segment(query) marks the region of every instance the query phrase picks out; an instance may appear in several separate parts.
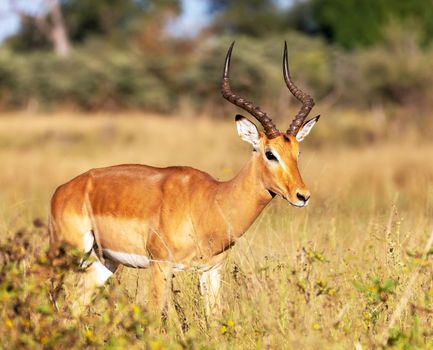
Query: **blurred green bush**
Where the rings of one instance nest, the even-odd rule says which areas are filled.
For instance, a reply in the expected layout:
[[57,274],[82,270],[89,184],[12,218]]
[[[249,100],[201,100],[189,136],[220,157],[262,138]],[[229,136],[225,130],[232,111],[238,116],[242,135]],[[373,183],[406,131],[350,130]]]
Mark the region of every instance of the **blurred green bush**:
[[[222,37],[218,39],[203,40],[191,49],[186,50],[181,43],[171,45],[163,52],[113,49],[98,42],[88,44],[77,49],[67,58],[60,58],[49,52],[40,51],[24,55],[5,50],[0,53],[0,109],[18,109],[33,106],[48,110],[65,107],[94,111],[100,110],[136,109],[166,113],[176,112],[181,102],[187,99],[197,111],[207,110],[217,115],[223,114],[228,105],[220,96],[220,81],[224,56],[232,38]],[[231,75],[233,90],[265,107],[272,114],[279,114],[287,109],[290,102],[288,92],[283,82],[281,65],[283,41],[288,40],[290,66],[294,80],[318,100],[328,97],[336,104],[358,108],[368,108],[377,104],[404,105],[418,105],[432,101],[433,51],[429,48],[421,48],[418,44],[416,32],[391,24],[385,33],[385,43],[371,48],[347,52],[328,45],[323,40],[292,32],[260,39],[249,37],[239,37],[233,54]]]
[[80,317],[72,318],[71,303],[65,296],[72,291],[71,284],[66,282],[72,270],[77,270],[81,254],[69,247],[64,247],[55,252],[47,252],[46,247],[48,234],[44,225],[37,228],[19,230],[16,234],[0,244],[0,318],[1,325],[0,329],[1,349],[58,349],[62,348],[75,349],[103,348],[108,349],[138,349],[147,348],[155,339],[149,332],[150,319],[145,310],[134,304],[115,286],[99,290],[98,301],[100,313],[92,313],[84,312]]
[[392,104],[409,106],[420,105],[425,105],[430,102],[433,96],[432,84],[433,78],[433,51],[429,48],[422,49],[418,44],[418,32],[413,28],[403,28],[397,23],[391,23],[384,32],[385,43],[365,50],[359,50],[345,55],[345,60],[336,71],[336,79],[340,81],[341,95],[344,102],[360,106],[370,106],[376,104]]

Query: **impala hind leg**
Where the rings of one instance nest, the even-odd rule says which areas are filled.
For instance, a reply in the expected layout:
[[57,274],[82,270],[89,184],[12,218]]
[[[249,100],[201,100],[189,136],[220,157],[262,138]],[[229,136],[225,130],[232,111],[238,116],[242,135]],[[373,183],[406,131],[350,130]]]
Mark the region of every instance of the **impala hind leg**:
[[210,316],[218,312],[219,302],[219,293],[221,282],[221,266],[218,266],[208,271],[200,273],[200,290],[201,294],[204,298],[206,316]]

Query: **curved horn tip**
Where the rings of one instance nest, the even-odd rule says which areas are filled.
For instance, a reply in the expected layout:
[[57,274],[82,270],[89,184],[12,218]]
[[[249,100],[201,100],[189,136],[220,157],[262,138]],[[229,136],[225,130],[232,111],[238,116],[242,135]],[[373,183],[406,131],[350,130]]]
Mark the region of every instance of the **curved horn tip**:
[[290,75],[289,71],[288,60],[288,52],[287,43],[285,40],[284,45],[283,62],[283,73],[285,77]]
[[235,41],[234,41],[230,44],[227,54],[227,56],[231,56],[231,53],[235,44]]
[[229,76],[228,75],[230,66],[230,64],[232,52],[235,42],[236,41],[233,41],[230,46],[227,52],[225,60],[223,75],[224,78]]

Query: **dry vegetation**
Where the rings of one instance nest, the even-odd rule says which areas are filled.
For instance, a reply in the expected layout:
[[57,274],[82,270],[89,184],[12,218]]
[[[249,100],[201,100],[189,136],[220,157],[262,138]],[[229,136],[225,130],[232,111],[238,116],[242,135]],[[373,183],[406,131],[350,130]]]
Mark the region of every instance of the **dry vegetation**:
[[[323,118],[303,146],[301,160],[301,171],[313,195],[308,209],[294,209],[281,199],[275,199],[235,247],[225,268],[222,314],[214,320],[205,319],[194,275],[178,274],[175,279],[175,297],[170,308],[170,321],[164,334],[145,315],[147,272],[123,268],[101,292],[91,310],[78,321],[71,318],[68,303],[75,280],[69,279],[57,289],[63,269],[70,265],[69,256],[58,257],[54,282],[46,278],[48,268],[44,253],[48,240],[44,227],[34,228],[32,223],[35,218],[46,219],[49,199],[57,185],[90,168],[119,163],[143,163],[155,165],[193,165],[222,179],[231,177],[247,159],[250,148],[238,138],[232,121],[216,121],[203,117],[196,121],[186,116],[179,118],[161,118],[156,116],[117,118],[107,115],[74,117],[64,115],[31,117],[23,115],[6,116],[0,120],[0,160],[3,165],[0,175],[0,298],[0,348],[134,348],[161,349],[165,348],[230,349],[234,348],[369,349],[384,343],[386,348],[433,348],[433,292],[431,260],[422,255],[433,228],[433,144],[411,132],[394,137],[372,118],[337,115]],[[399,303],[404,307],[393,326],[389,327],[392,316]],[[407,305],[403,305],[405,289],[414,276]],[[342,126],[333,132],[329,121],[339,119]],[[49,297],[57,294],[57,304],[53,304]],[[366,133],[355,134],[357,126]]]

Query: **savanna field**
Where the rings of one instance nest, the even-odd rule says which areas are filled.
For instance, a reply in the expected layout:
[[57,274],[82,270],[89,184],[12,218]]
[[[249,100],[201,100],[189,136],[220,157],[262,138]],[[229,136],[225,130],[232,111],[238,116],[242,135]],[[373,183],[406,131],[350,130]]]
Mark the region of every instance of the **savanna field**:
[[[431,260],[433,227],[433,142],[426,131],[433,123],[413,129],[409,118],[401,123],[388,123],[386,117],[374,111],[365,112],[321,110],[323,116],[301,148],[300,171],[312,194],[309,207],[298,210],[279,198],[274,199],[244,236],[235,245],[224,268],[221,315],[206,319],[196,276],[191,273],[178,273],[175,278],[167,325],[163,330],[146,313],[148,271],[122,267],[104,288],[100,290],[89,310],[78,319],[72,317],[70,306],[77,280],[74,252],[47,257],[48,237],[46,228],[49,200],[56,187],[90,168],[125,163],[140,163],[158,166],[189,165],[208,172],[218,179],[230,179],[249,158],[250,147],[238,138],[233,118],[219,120],[186,112],[173,116],[128,113],[124,115],[59,113],[47,115],[34,115],[26,112],[6,114],[0,120],[0,321],[0,349],[83,349],[87,348],[130,349],[422,349],[433,348],[433,273]],[[289,120],[279,119],[277,125],[288,126]]]

